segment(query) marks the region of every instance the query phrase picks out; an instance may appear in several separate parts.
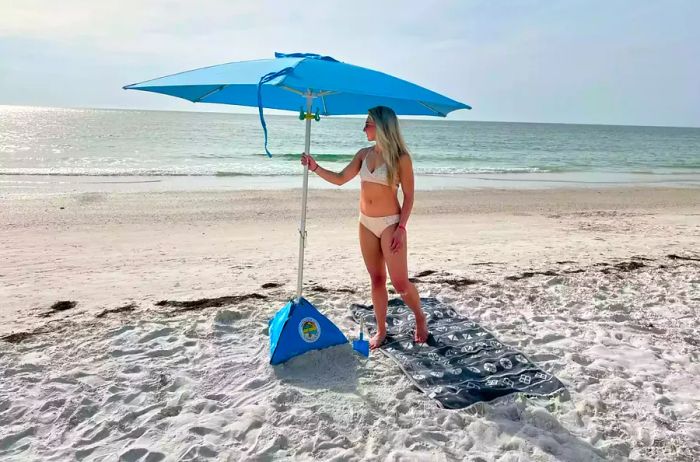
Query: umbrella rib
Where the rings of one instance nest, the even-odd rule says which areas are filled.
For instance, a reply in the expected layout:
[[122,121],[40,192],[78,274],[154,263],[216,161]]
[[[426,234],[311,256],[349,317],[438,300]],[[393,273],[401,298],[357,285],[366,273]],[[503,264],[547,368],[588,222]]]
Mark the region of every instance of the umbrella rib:
[[[299,95],[306,96],[306,90],[304,91],[298,90],[294,88],[288,86],[282,85],[278,85],[280,89],[281,88]],[[312,93],[312,97],[321,97],[337,93],[340,93],[337,91],[321,91],[317,93]]]
[[194,100],[192,101],[195,102],[200,102],[205,98],[217,92],[221,91],[226,87],[229,85],[220,85],[220,86],[208,92]]
[[419,104],[432,111],[438,115],[444,117],[447,115],[433,108],[429,105],[428,104],[421,101],[418,101]]
[[321,97],[321,103],[322,101],[324,115],[327,115],[328,113],[325,100],[325,96],[323,94]]
[[306,94],[305,92],[295,89],[294,88],[282,85],[279,85],[279,87],[283,89],[294,93],[300,95],[305,96]]

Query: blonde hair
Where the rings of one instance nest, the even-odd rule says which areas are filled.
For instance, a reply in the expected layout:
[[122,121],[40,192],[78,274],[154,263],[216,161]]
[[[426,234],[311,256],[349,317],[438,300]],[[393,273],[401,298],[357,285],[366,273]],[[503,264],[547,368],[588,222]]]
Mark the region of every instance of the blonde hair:
[[380,149],[383,158],[387,166],[387,180],[389,185],[394,185],[397,181],[399,165],[399,158],[403,155],[410,155],[402,135],[396,114],[391,108],[384,106],[377,106],[368,110],[369,116],[376,126],[376,143]]

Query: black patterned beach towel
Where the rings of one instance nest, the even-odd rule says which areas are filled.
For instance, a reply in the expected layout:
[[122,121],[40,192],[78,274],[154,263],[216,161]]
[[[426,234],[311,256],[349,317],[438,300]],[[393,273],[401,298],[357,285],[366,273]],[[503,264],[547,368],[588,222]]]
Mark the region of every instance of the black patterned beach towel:
[[[433,298],[424,298],[421,305],[426,313],[431,334],[426,345],[413,343],[414,321],[413,314],[400,299],[390,300],[387,315],[388,333],[386,341],[380,351],[396,362],[408,377],[419,389],[438,402],[441,407],[452,409],[464,408],[478,402],[489,401],[514,393],[521,393],[531,396],[548,396],[564,391],[565,387],[557,378],[539,368],[520,352],[502,343],[491,334],[474,322],[459,316],[453,308]],[[372,306],[354,304],[351,308],[354,318],[358,323],[363,317],[371,335],[377,331]]]

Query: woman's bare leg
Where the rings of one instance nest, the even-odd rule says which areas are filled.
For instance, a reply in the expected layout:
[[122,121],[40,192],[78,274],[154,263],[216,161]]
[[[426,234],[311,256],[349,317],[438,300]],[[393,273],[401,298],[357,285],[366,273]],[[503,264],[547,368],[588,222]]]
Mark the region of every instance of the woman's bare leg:
[[364,261],[371,280],[371,286],[372,300],[377,326],[377,332],[370,340],[370,348],[374,349],[381,346],[386,336],[386,318],[388,299],[388,295],[386,287],[386,272],[385,263],[382,252],[380,240],[374,234],[361,224],[359,224],[360,245]]
[[405,303],[412,311],[416,320],[416,329],[414,340],[418,343],[422,343],[426,342],[429,335],[426,317],[422,309],[419,294],[414,284],[409,281],[407,267],[407,242],[404,243],[400,250],[396,253],[392,253],[390,247],[393,233],[397,226],[393,225],[382,231],[381,242],[382,250],[393,286],[400,295]]

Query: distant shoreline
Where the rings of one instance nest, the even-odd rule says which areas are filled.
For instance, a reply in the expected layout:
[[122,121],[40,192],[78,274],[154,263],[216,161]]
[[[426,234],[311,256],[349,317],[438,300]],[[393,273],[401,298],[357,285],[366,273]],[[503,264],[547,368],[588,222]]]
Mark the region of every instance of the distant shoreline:
[[[130,111],[139,112],[180,113],[198,113],[247,115],[258,118],[257,108],[231,107],[230,111],[218,110],[228,106],[221,107],[211,110],[212,105],[201,104],[194,106],[197,110],[180,109],[136,108],[116,107],[48,106],[26,104],[0,104],[0,108],[22,108],[76,110]],[[430,121],[438,123],[461,122],[478,123],[492,123],[538,125],[575,125],[594,127],[622,127],[657,128],[700,129],[700,125],[696,126],[662,125],[584,122],[523,121],[501,120],[477,120],[466,118],[460,118],[452,116],[445,118],[410,116],[399,116],[403,120],[409,120]],[[297,118],[297,114],[290,112],[269,109],[265,109],[265,116],[291,118]],[[336,116],[326,116],[335,119],[364,119],[364,115],[353,116],[349,115],[338,115]]]

